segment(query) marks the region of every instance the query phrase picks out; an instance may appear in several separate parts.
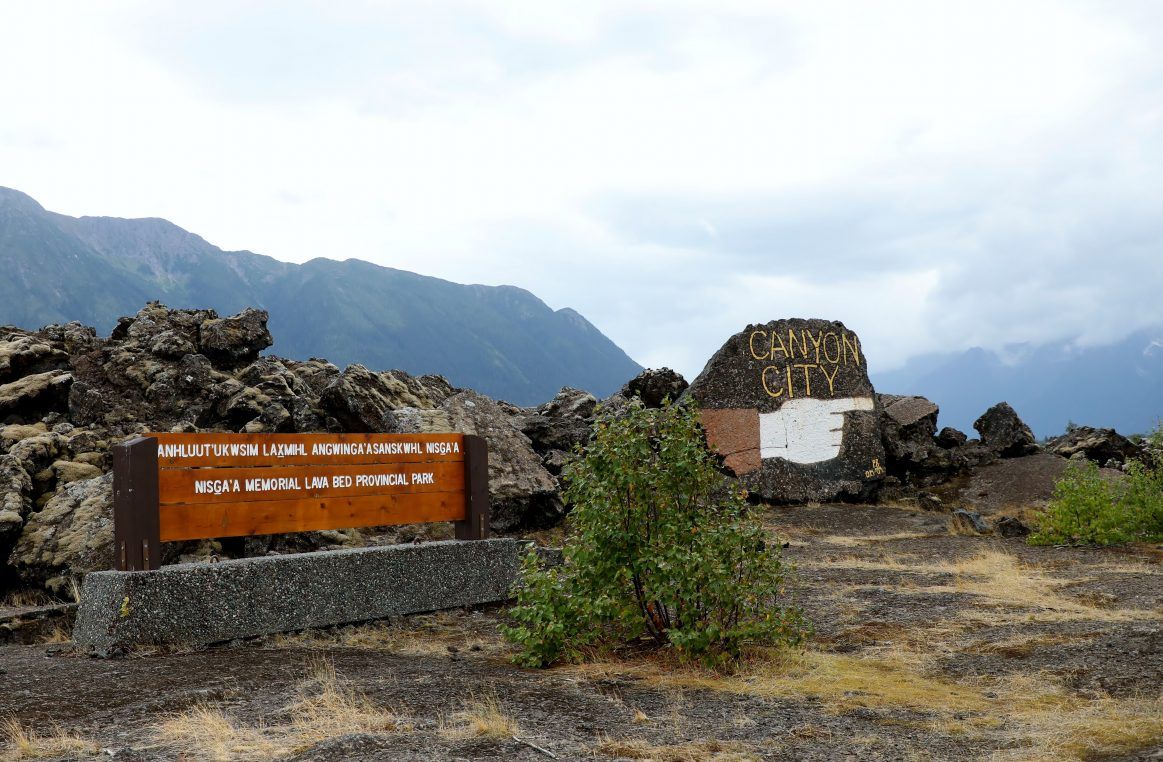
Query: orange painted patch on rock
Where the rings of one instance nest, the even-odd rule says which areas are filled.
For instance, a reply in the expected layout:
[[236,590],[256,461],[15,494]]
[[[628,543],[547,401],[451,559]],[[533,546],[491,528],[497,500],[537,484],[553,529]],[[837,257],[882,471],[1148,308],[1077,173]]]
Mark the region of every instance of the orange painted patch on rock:
[[738,476],[759,469],[761,465],[759,426],[759,414],[757,409],[702,409],[701,420],[710,446],[724,456],[726,466]]

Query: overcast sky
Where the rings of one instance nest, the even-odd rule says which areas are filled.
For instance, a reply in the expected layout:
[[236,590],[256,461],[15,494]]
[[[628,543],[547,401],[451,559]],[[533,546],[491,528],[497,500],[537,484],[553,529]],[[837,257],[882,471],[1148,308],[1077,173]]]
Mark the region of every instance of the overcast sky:
[[54,3],[0,0],[0,184],[26,191],[50,209],[72,215],[162,216],[226,249],[248,249],[288,261],[356,258],[457,281],[522,286],[555,307],[575,307],[644,366],[670,365],[692,378],[727,336],[749,323],[790,316],[840,319],[860,334],[874,370],[888,370],[919,352],[1064,339],[1101,344],[1163,319],[1163,2],[933,2],[587,2],[583,3],[151,2]]

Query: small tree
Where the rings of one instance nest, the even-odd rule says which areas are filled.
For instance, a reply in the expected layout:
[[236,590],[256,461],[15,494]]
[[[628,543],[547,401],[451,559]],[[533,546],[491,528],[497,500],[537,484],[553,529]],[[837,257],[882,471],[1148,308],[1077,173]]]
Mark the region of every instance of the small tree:
[[504,633],[523,648],[517,661],[528,666],[546,666],[556,661],[576,659],[581,648],[609,637],[631,638],[642,636],[710,665],[721,665],[737,657],[746,642],[798,644],[810,631],[798,609],[785,603],[785,570],[778,547],[767,544],[762,526],[753,518],[743,491],[717,472],[714,456],[706,449],[694,404],[671,405],[649,410],[635,402],[623,416],[597,423],[592,441],[566,469],[566,499],[573,504],[571,533],[563,549],[564,561],[560,567],[546,569],[532,552],[526,560],[512,615],[519,623]]

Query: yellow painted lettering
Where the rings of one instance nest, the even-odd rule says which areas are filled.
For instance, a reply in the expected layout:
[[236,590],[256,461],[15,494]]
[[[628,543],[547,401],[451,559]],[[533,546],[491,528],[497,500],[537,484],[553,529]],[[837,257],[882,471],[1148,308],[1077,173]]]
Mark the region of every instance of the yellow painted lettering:
[[813,337],[809,330],[807,334],[813,345],[815,352],[815,363],[819,364],[820,360],[820,349],[823,333],[821,330],[818,336]]
[[825,376],[828,382],[830,396],[835,396],[834,387],[834,381],[839,371],[838,366],[835,366],[831,375],[828,374],[826,366],[820,365],[820,369]]
[[805,395],[810,397],[811,395],[810,377],[809,370],[818,366],[815,364],[796,364],[794,367],[803,369],[805,385]]
[[774,355],[776,351],[781,352],[786,359],[789,356],[782,339],[774,330],[771,334],[771,343],[770,354],[768,355],[768,359],[774,359]]
[[[796,346],[796,341],[795,332],[789,328],[788,331],[788,342],[790,350],[789,357],[794,359],[794,353]],[[801,357],[807,359],[807,340],[805,336],[806,331],[801,331],[800,336],[800,349]]]
[[[833,364],[838,364],[841,359],[841,352],[840,341],[837,335],[833,332],[829,332],[823,337],[822,341],[824,354],[827,361]],[[829,353],[828,338],[832,338],[835,351],[835,358]]]
[[770,353],[763,355],[758,354],[755,349],[754,340],[757,335],[761,335],[766,336],[766,331],[754,331],[750,334],[749,341],[749,347],[752,357],[757,360],[765,360],[770,358]]
[[848,350],[851,349],[853,354],[854,364],[860,366],[861,362],[859,344],[858,339],[852,335],[852,342],[849,341],[849,334],[844,333],[842,338],[843,344],[844,363],[847,364],[847,360]]
[[792,381],[791,369],[791,365],[787,365],[785,369],[786,370],[787,388],[789,398],[794,397],[794,389]]
[[778,368],[774,366],[766,366],[761,373],[761,382],[766,393],[772,397],[779,397],[783,395],[783,389],[781,386],[777,392],[772,391],[768,384],[767,377],[768,371],[778,371]]

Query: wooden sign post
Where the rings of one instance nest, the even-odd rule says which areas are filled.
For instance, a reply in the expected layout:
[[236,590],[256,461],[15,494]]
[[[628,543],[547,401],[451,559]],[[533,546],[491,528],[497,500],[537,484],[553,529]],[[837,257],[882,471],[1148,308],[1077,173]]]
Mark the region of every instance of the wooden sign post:
[[145,570],[159,568],[161,542],[444,521],[454,521],[456,539],[485,539],[488,534],[489,510],[487,444],[480,436],[457,434],[156,434],[141,436],[113,448],[116,570]]

